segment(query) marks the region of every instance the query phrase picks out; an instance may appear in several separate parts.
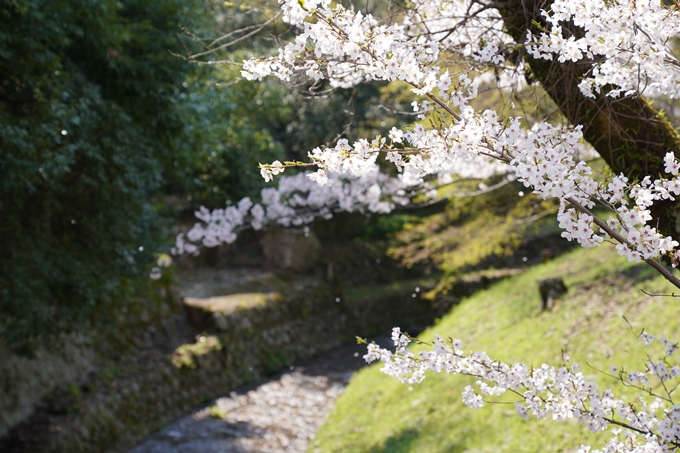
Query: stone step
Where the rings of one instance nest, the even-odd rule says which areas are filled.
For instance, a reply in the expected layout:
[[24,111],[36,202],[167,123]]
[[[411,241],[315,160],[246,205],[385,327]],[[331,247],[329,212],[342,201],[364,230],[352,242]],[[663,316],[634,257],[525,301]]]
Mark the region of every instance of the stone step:
[[255,292],[249,293],[240,293],[221,296],[204,298],[186,297],[183,300],[189,320],[197,327],[205,329],[217,329],[221,331],[227,330],[232,324],[230,321],[237,312],[241,312],[264,306],[270,303],[274,303],[282,299],[281,293],[275,292],[261,293]]

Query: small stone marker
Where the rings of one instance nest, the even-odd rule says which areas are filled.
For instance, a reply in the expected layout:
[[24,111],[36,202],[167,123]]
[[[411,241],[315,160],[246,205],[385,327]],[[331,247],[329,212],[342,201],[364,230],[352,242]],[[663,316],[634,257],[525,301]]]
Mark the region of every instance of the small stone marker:
[[296,272],[305,272],[311,270],[317,263],[320,257],[321,245],[317,237],[312,231],[308,231],[298,228],[281,228],[267,231],[261,242],[263,247],[263,252],[265,260],[265,267]]

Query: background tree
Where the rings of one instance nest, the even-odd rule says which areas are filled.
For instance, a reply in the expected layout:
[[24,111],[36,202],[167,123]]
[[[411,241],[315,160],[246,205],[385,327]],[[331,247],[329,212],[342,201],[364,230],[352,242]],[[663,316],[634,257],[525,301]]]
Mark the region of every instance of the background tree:
[[[338,132],[328,121],[329,114],[337,124],[366,124],[365,118],[378,118],[369,107],[379,92],[373,87],[311,95],[307,86],[235,83],[238,68],[196,64],[179,55],[193,55],[229,27],[248,27],[267,14],[268,1],[249,9],[210,0],[106,1],[92,3],[76,1],[7,0],[0,2],[0,20],[5,24],[0,39],[0,160],[0,250],[0,333],[13,348],[27,352],[38,342],[55,334],[81,328],[84,324],[110,322],[117,318],[116,309],[153,292],[147,278],[158,253],[167,252],[169,225],[181,213],[192,212],[202,204],[217,208],[246,196],[256,196],[263,184],[257,165],[285,153],[293,157],[306,156],[307,144],[332,141]],[[287,25],[228,49],[227,57],[237,61],[251,56],[253,49],[270,50]]]
[[161,185],[164,169],[177,151],[174,141],[183,125],[177,106],[183,92],[182,81],[197,69],[172,56],[168,50],[183,48],[177,36],[181,25],[199,27],[198,2],[167,0],[158,2],[116,1],[87,2],[26,0],[1,2],[0,15],[3,26],[0,42],[0,207],[3,220],[0,226],[0,310],[2,335],[16,348],[30,347],[35,338],[73,329],[101,309],[103,303],[120,300],[140,288],[140,277],[147,275],[155,252],[163,249],[161,227],[152,197]]

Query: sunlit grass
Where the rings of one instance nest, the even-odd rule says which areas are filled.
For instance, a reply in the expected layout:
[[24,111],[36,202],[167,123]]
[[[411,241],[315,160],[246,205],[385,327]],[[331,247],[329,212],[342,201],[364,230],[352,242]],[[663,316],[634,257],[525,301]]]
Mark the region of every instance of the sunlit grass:
[[[587,377],[597,380],[602,388],[611,387],[620,395],[624,390],[613,380],[594,369],[608,369],[610,364],[622,365],[629,369],[642,369],[639,345],[623,316],[637,329],[644,327],[651,332],[677,339],[680,335],[677,299],[645,296],[641,289],[656,293],[671,293],[671,286],[643,264],[629,263],[615,254],[610,246],[592,250],[577,250],[555,261],[535,267],[520,275],[507,279],[468,299],[455,308],[436,325],[421,334],[422,339],[431,340],[433,333],[463,339],[464,349],[486,351],[491,357],[507,361],[523,361],[536,365],[547,363],[560,365],[563,352],[579,362]],[[345,393],[309,448],[310,452],[432,452],[485,451],[502,452],[575,451],[581,443],[601,445],[608,436],[596,438],[576,423],[557,423],[550,421],[522,421],[515,413],[512,405],[490,404],[479,410],[468,409],[460,402],[463,387],[473,382],[471,378],[432,374],[420,385],[408,386],[379,373],[379,365],[367,368],[355,375]],[[563,276],[570,292],[559,301],[554,312],[539,313],[540,303],[536,279]]]

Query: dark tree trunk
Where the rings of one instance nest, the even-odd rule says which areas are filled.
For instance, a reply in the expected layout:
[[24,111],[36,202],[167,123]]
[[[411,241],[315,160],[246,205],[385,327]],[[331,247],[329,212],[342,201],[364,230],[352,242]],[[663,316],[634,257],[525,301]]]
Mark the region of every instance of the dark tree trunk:
[[[595,99],[588,99],[580,93],[578,85],[582,78],[592,66],[593,60],[584,60],[577,63],[540,60],[524,53],[523,58],[528,65],[535,80],[539,81],[567,119],[574,125],[583,124],[584,138],[593,146],[616,174],[623,173],[632,181],[640,180],[647,175],[656,176],[663,173],[663,156],[670,151],[680,151],[680,136],[662,112],[655,109],[643,97],[612,98],[601,94]],[[507,32],[519,43],[525,43],[526,31],[530,30],[535,34],[541,33],[534,23],[547,25],[540,13],[542,9],[549,10],[550,0],[509,0],[498,4]],[[652,213],[658,221],[658,227],[663,233],[677,235],[680,231],[680,214],[679,203],[669,202],[658,202]],[[571,24],[565,24],[565,38],[571,33],[577,36],[584,32]]]

